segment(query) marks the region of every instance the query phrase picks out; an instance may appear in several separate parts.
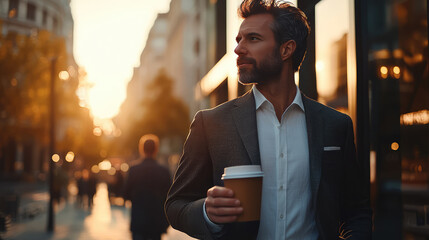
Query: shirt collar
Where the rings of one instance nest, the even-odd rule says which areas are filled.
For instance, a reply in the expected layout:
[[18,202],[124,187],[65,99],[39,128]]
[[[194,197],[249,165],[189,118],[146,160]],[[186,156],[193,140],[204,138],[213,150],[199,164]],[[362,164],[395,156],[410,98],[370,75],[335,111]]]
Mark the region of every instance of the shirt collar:
[[[259,109],[264,102],[269,102],[261,92],[257,89],[255,85],[254,85],[252,89],[254,95],[256,107],[256,109]],[[296,85],[297,90],[296,95],[291,105],[295,105],[294,104],[298,106],[305,112],[304,106],[302,100],[302,96],[299,88]]]

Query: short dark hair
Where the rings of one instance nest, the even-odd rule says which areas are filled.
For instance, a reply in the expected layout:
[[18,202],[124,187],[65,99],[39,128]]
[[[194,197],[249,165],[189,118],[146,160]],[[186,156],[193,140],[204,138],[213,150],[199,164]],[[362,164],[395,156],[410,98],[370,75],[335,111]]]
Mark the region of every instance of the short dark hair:
[[296,43],[296,48],[292,58],[293,68],[294,71],[298,71],[306,53],[307,45],[307,37],[310,32],[310,27],[305,13],[291,3],[286,1],[266,0],[244,0],[238,9],[238,15],[244,19],[252,15],[261,14],[271,14],[274,18],[274,22],[271,28],[275,36],[278,46],[290,40],[294,40]]
[[148,157],[154,157],[156,154],[158,150],[159,144],[159,139],[156,135],[152,134],[147,134],[143,136],[142,136],[139,141],[139,149],[140,155]]

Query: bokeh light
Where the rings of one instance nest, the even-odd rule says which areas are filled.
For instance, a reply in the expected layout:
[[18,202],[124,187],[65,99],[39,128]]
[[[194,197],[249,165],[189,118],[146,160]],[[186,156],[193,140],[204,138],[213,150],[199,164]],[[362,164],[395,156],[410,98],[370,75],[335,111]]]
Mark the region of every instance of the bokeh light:
[[112,167],[108,170],[107,171],[108,174],[113,176],[114,175],[116,174],[116,169],[113,167]]
[[64,81],[68,80],[70,76],[68,72],[66,71],[61,71],[58,75],[60,79]]
[[391,149],[395,151],[397,151],[399,148],[399,144],[397,142],[393,142],[391,145]]
[[126,172],[129,170],[129,165],[126,163],[122,163],[120,166],[121,171]]
[[97,127],[93,129],[93,134],[96,136],[101,136],[102,134],[102,129],[98,127]]
[[73,152],[69,151],[66,156],[65,159],[67,162],[73,162],[75,156]]
[[53,162],[59,162],[60,158],[61,157],[57,154],[53,154],[51,159],[52,159]]
[[98,164],[99,169],[102,170],[107,170],[111,169],[112,165],[110,161],[106,159],[104,160]]
[[91,167],[91,171],[94,173],[99,173],[100,171],[100,167],[99,169],[98,165],[94,165]]
[[382,78],[384,79],[387,78],[388,74],[388,68],[385,66],[381,66],[379,70]]

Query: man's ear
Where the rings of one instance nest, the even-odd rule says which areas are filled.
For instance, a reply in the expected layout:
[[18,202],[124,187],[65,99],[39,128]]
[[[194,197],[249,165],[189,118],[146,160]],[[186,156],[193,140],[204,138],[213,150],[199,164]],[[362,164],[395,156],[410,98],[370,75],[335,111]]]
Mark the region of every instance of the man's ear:
[[296,42],[294,40],[290,40],[284,43],[280,46],[280,55],[283,61],[284,61],[291,57],[295,51],[296,47]]

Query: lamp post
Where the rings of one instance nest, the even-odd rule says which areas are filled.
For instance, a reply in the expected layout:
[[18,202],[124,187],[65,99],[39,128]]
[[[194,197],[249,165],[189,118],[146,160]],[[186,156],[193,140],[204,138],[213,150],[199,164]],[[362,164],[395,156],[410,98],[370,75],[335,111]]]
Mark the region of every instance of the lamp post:
[[[55,90],[56,70],[56,66],[57,58],[55,57],[51,59],[51,66],[50,97],[49,101],[50,105],[50,113],[49,117],[50,121],[49,134],[50,138],[49,151],[51,158],[55,153],[55,96]],[[54,185],[54,172],[55,164],[53,160],[49,158],[49,194],[50,192],[48,211],[48,216],[47,231],[51,233],[54,229],[54,218],[53,207]]]
[[[50,89],[49,103],[50,107],[49,122],[50,122],[49,129],[50,142],[49,147],[49,152],[51,157],[49,160],[49,191],[50,195],[49,200],[48,211],[47,232],[54,232],[55,218],[53,206],[54,196],[54,189],[55,165],[57,161],[53,157],[58,158],[58,156],[55,152],[56,132],[56,96],[55,92],[56,84],[57,77],[64,81],[68,80],[70,76],[67,71],[62,71],[57,75],[56,67],[57,63],[58,57],[52,57],[51,60],[51,66]],[[73,161],[74,157],[74,153],[69,152],[67,156],[69,160]],[[73,153],[73,157],[69,155]]]

